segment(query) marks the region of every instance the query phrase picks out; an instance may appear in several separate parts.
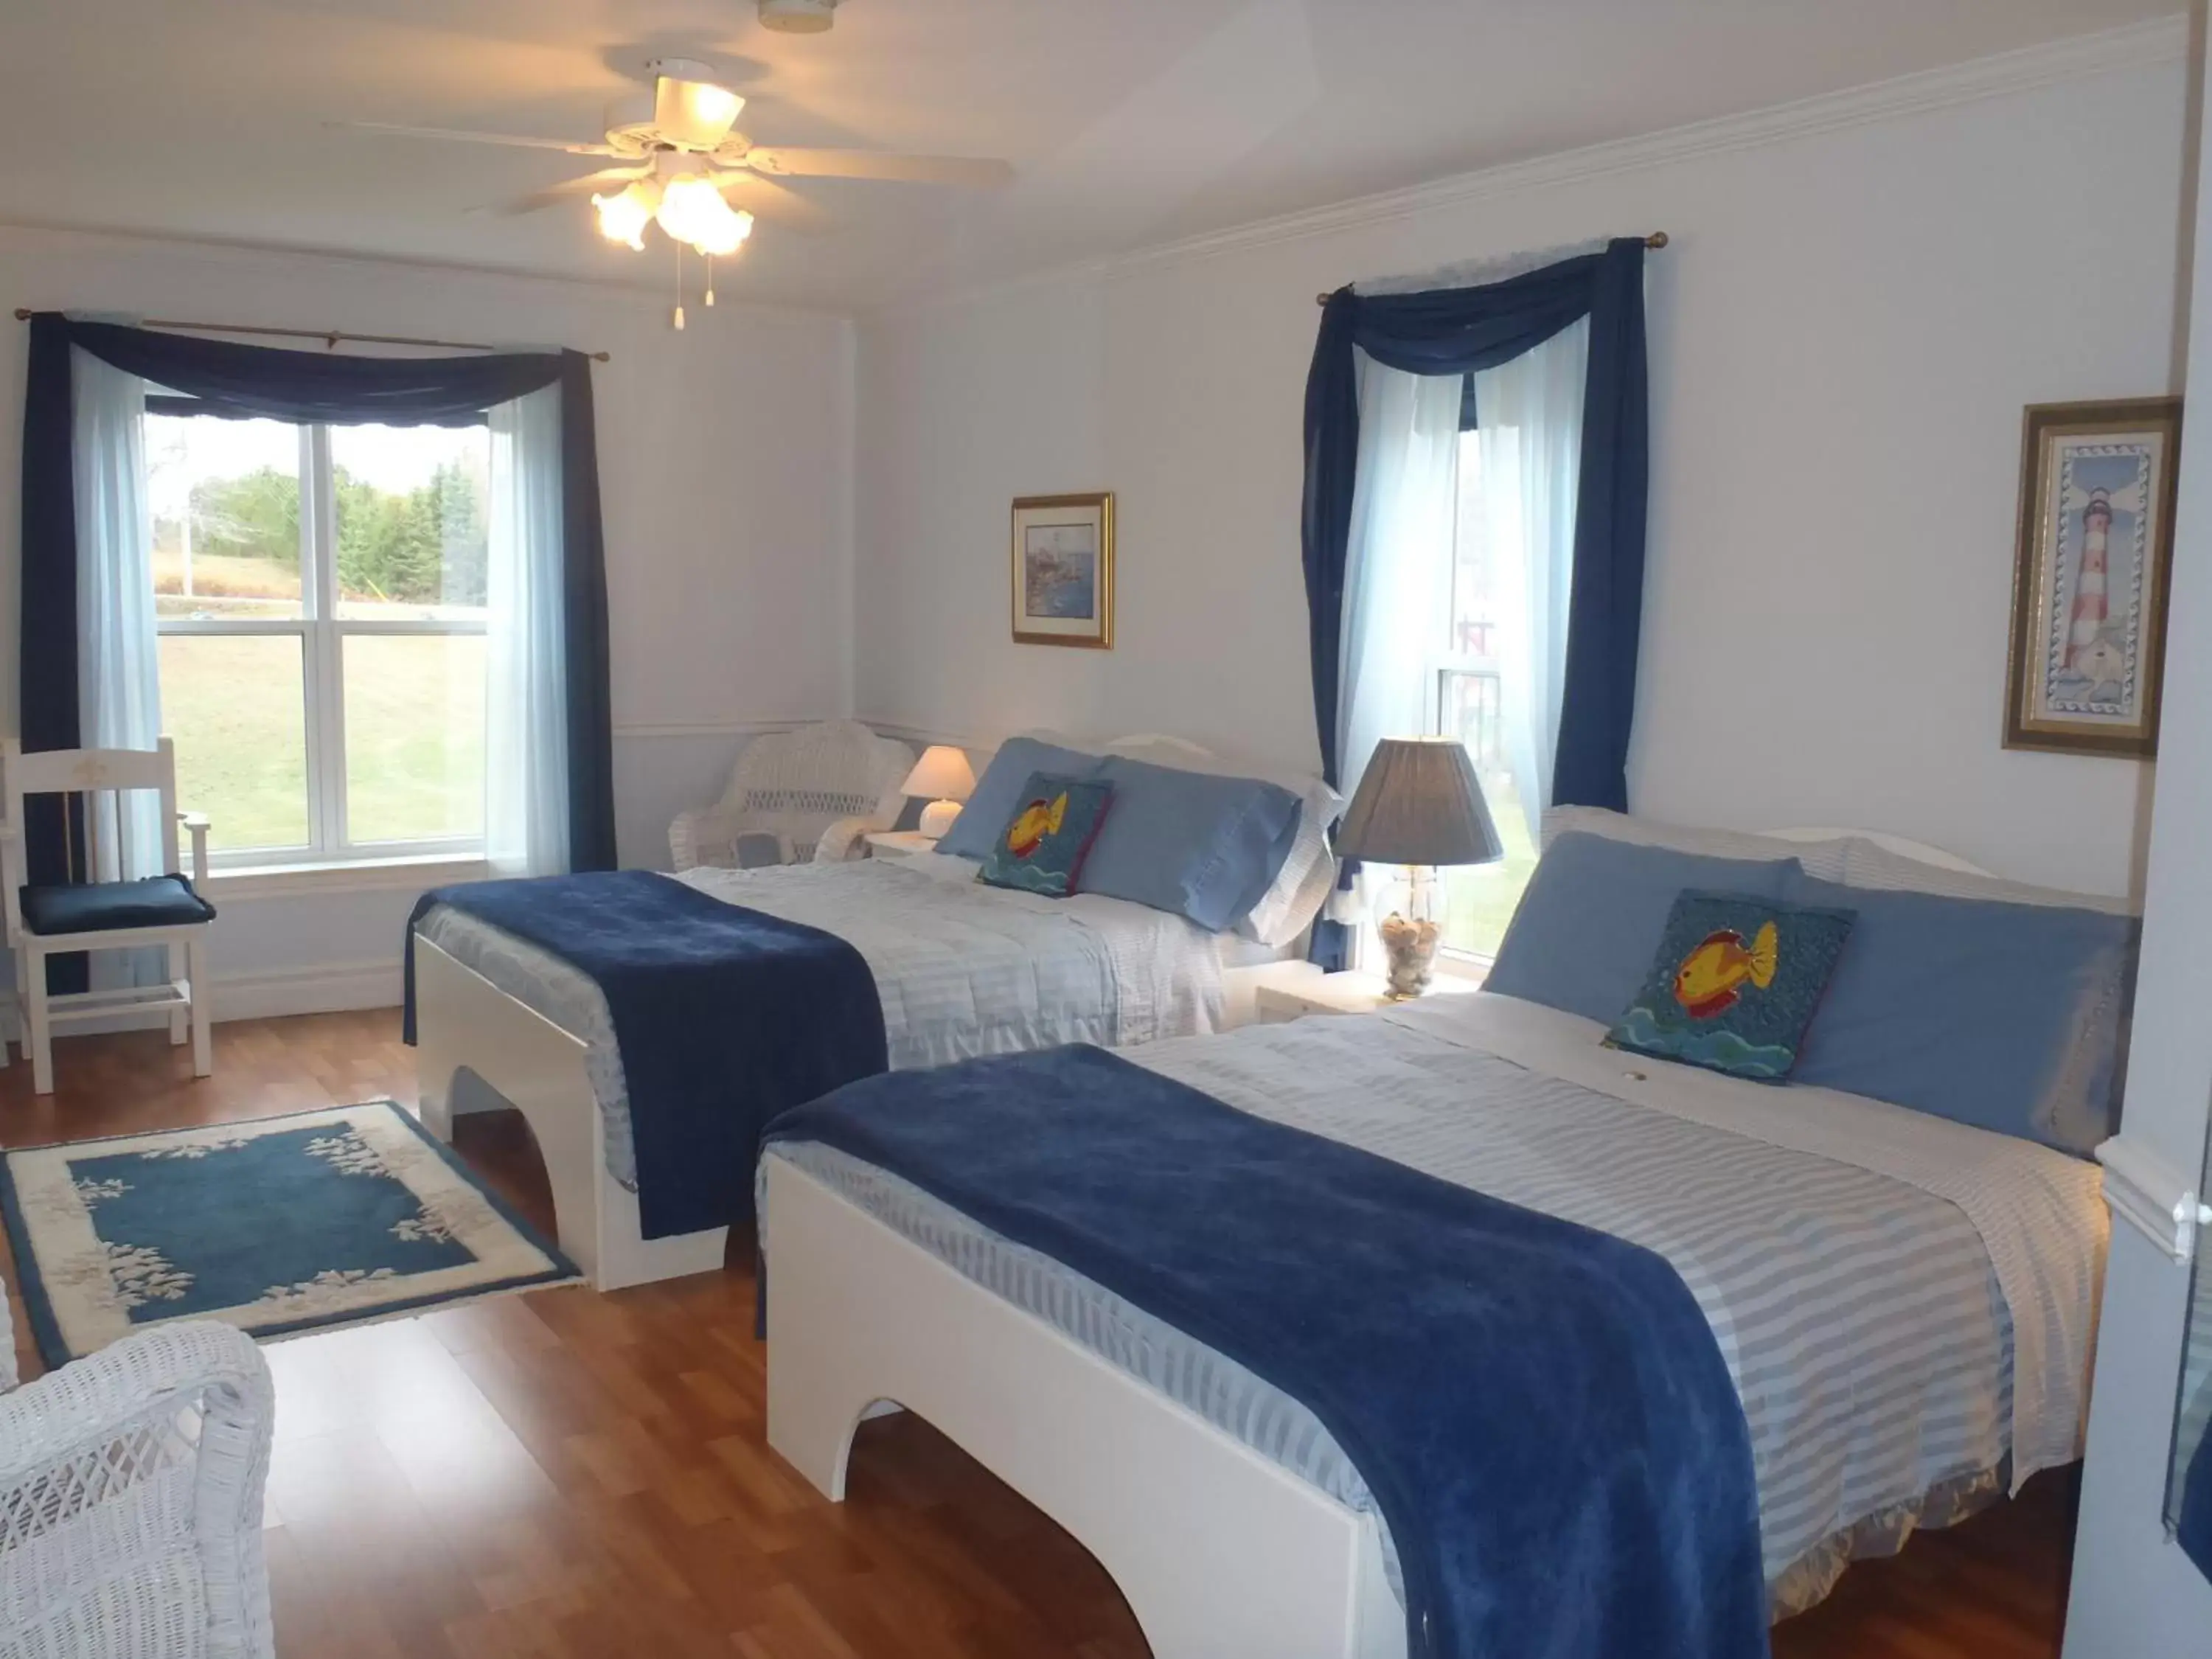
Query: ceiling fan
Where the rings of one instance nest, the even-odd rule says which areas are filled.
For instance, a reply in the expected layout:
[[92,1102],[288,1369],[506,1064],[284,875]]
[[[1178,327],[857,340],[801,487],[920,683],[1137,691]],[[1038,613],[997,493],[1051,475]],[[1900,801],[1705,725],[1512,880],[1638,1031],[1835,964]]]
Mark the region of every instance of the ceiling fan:
[[[1010,182],[1013,169],[1003,161],[829,149],[757,146],[734,125],[746,100],[713,79],[710,65],[670,57],[646,64],[655,82],[649,103],[641,94],[609,106],[603,142],[581,142],[356,120],[334,125],[386,135],[553,150],[615,160],[618,164],[532,193],[499,210],[529,213],[581,196],[590,196],[601,233],[610,240],[641,251],[646,227],[657,222],[665,235],[711,258],[737,253],[751,233],[756,212],[805,227],[823,223],[822,210],[777,181],[787,178],[841,178],[989,188]],[[733,209],[724,192],[738,190],[750,205]]]

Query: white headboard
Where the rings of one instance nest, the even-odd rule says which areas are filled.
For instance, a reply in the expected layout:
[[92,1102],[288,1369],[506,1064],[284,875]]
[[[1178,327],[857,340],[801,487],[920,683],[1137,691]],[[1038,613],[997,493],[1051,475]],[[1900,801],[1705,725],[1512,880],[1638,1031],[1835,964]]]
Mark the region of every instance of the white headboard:
[[1869,842],[1894,854],[1940,868],[1977,876],[1990,876],[1991,872],[1957,855],[1929,844],[1884,832],[1847,828],[1792,826],[1759,832],[1776,839],[1801,842],[1820,842],[1854,837]]

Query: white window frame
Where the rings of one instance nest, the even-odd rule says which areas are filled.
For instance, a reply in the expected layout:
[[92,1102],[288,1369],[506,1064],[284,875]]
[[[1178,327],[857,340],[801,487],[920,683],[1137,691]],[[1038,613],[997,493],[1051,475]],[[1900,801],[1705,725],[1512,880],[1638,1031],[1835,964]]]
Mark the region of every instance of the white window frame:
[[482,856],[484,835],[353,842],[347,835],[347,764],[343,673],[344,641],[354,636],[485,635],[489,624],[483,619],[348,619],[338,617],[337,514],[330,425],[294,423],[299,434],[301,617],[156,617],[158,635],[284,636],[300,639],[306,745],[308,839],[307,844],[226,848],[210,854],[210,871]]

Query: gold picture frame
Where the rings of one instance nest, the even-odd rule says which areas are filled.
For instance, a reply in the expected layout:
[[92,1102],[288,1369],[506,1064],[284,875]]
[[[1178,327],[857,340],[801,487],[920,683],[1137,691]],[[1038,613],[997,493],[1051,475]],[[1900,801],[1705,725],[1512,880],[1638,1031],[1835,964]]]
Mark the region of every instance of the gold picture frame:
[[1105,649],[1112,646],[1114,608],[1114,500],[1111,491],[1020,498],[1012,502],[1011,556],[1012,637],[1016,642]]
[[2004,747],[2139,757],[2155,755],[2172,547],[2182,400],[2158,398],[2028,406],[2024,414],[2021,498],[2003,738]]

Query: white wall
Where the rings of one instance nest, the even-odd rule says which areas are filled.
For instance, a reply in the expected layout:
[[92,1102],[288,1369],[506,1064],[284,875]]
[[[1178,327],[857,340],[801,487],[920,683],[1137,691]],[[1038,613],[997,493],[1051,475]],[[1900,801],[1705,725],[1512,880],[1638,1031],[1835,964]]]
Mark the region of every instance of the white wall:
[[[2197,1188],[2212,1090],[2212,876],[2203,854],[2212,827],[2212,665],[2201,647],[2212,635],[2212,430],[2201,424],[2185,430],[2161,753],[2149,840],[2148,902],[2123,1121],[2124,1140],[2167,1175],[2162,1204]],[[2064,1653],[2068,1659],[2133,1659],[2138,1655],[2201,1653],[2212,1647],[2212,1584],[2165,1534],[2162,1512],[2190,1274],[2130,1227],[2117,1224],[2106,1280]],[[2192,387],[2212,385],[2212,206],[2202,191],[2209,149],[2199,155],[2189,380]],[[2199,1261],[2198,1273],[2212,1275],[2212,1261]]]
[[[2145,769],[2127,762],[2004,752],[1999,738],[2023,404],[2171,389],[2185,80],[2175,31],[2143,63],[2071,49],[1797,112],[1474,179],[1397,200],[878,317],[860,335],[855,708],[861,716],[983,738],[1040,723],[1079,732],[1170,729],[1251,757],[1310,763],[1315,753],[1298,546],[1302,392],[1322,290],[1350,280],[1605,234],[1667,230],[1674,244],[1650,261],[1654,466],[1647,606],[1631,800],[1639,811],[1710,823],[1860,823],[1927,838],[2014,875],[2113,892],[2128,888]],[[1098,489],[1117,492],[1119,607],[1111,653],[1016,646],[1008,640],[1007,503],[1014,495]]]
[[[851,325],[830,315],[735,306],[690,309],[690,328],[673,333],[663,301],[639,291],[404,265],[0,228],[0,304],[608,350],[612,361],[594,366],[597,430],[607,556],[620,848],[625,863],[665,864],[666,823],[678,808],[712,798],[746,733],[763,724],[842,714],[850,706]],[[340,882],[325,896],[252,897],[219,893],[215,956],[228,1013],[394,1000],[398,941],[414,890]],[[0,728],[15,730],[20,429],[25,329],[0,320]]]

